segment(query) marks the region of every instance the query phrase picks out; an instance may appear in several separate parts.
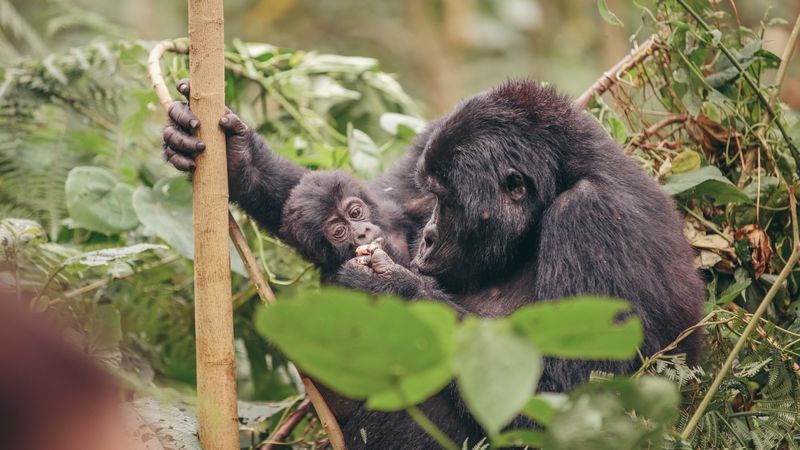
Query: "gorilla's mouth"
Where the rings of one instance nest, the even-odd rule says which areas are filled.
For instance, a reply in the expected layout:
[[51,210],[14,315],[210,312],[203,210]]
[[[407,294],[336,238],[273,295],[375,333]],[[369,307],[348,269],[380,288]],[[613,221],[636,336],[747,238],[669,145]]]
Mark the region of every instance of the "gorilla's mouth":
[[426,262],[418,256],[411,261],[411,268],[421,274],[430,276],[434,276],[439,274],[442,272],[442,268],[436,266]]

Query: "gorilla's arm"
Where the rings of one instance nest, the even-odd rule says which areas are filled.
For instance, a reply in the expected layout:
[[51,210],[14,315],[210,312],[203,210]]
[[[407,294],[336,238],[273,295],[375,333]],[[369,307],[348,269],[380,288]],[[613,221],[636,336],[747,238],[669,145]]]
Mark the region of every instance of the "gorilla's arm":
[[[675,262],[691,261],[689,247],[678,232],[680,225],[677,215],[671,209],[652,206],[671,201],[654,184],[643,182],[635,195],[626,192],[610,182],[605,183],[601,180],[581,180],[556,198],[542,217],[535,291],[535,299],[545,300],[585,294],[603,295],[627,299],[643,325],[645,339],[641,347],[642,354],[648,355],[664,347],[674,339],[677,330],[684,329],[699,320],[695,307],[699,280],[691,264],[679,264]],[[562,391],[586,380],[591,370],[626,374],[639,366],[638,357],[625,361],[584,361],[547,359],[539,389]],[[645,175],[631,170],[620,169],[626,172],[619,176],[623,180],[634,180]],[[648,238],[648,234],[659,238]]]
[[[257,133],[254,132],[234,113],[228,109],[219,124],[226,135],[228,177],[230,200],[240,206],[264,228],[274,235],[280,228],[282,210],[291,190],[299,181],[306,169],[275,154]],[[192,135],[192,131],[200,127],[200,122],[191,111],[187,102],[174,102],[169,109],[170,125],[166,127],[163,134],[164,146],[164,154],[167,161],[179,170],[189,173],[195,169],[195,157],[205,150],[205,144],[199,139]],[[181,80],[177,86],[178,92],[189,98],[189,80]]]

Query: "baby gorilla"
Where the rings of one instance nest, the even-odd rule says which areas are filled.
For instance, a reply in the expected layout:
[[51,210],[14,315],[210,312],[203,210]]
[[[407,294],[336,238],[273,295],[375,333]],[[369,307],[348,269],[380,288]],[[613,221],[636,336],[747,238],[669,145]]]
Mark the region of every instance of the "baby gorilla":
[[[374,197],[365,185],[341,171],[317,171],[306,173],[291,191],[284,207],[279,235],[286,243],[299,251],[302,256],[320,268],[323,283],[335,283],[339,268],[358,253],[362,264],[369,264],[377,271],[381,270],[377,260],[384,256],[386,261],[394,260],[397,264],[407,267],[410,259],[404,215],[398,206],[389,200]],[[376,260],[370,264],[370,259],[376,253]]]

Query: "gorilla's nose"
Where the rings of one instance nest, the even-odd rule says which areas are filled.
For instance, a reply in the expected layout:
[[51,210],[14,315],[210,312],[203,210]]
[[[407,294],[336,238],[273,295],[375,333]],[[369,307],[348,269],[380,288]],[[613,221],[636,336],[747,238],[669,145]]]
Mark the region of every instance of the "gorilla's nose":
[[438,230],[434,224],[429,223],[424,227],[423,232],[423,241],[426,249],[431,247],[435,245],[438,239]]
[[369,244],[373,241],[375,237],[375,233],[372,227],[368,226],[364,226],[366,227],[361,228],[356,235],[356,245],[364,245]]

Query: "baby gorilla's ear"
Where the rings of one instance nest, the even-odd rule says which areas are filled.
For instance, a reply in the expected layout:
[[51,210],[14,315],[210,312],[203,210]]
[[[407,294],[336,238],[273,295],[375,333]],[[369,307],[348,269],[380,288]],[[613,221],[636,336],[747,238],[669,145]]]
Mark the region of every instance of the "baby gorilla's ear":
[[505,189],[513,201],[518,202],[525,198],[526,194],[525,180],[521,174],[516,169],[507,169],[504,182],[505,182]]

